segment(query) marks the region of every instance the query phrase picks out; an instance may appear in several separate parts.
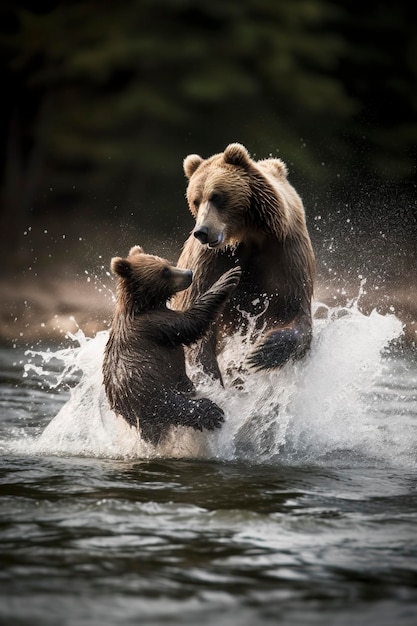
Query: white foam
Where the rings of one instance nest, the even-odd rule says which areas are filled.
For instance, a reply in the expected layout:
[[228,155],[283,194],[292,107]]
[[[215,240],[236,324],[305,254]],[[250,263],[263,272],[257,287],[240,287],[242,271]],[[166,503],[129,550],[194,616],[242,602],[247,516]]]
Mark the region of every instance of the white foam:
[[[149,458],[154,456],[195,457],[272,462],[278,459],[296,463],[314,463],[346,454],[392,459],[391,432],[385,421],[382,429],[380,416],[372,398],[386,366],[382,353],[392,340],[401,335],[402,325],[394,315],[380,315],[375,311],[368,316],[362,315],[354,301],[349,307],[331,309],[320,304],[321,318],[315,319],[311,351],[302,362],[285,366],[281,371],[263,372],[248,371],[245,367],[245,358],[251,347],[248,337],[235,336],[227,342],[221,358],[222,369],[226,372],[224,388],[197,370],[188,372],[197,382],[198,393],[216,401],[225,410],[226,422],[221,429],[212,433],[198,433],[190,429],[175,429],[163,446],[156,449],[142,441],[137,431],[110,410],[103,390],[101,365],[108,332],[102,332],[88,340],[80,333],[74,338],[79,345],[55,355],[62,360],[67,372],[77,368],[82,371],[80,382],[72,389],[70,398],[33,445],[33,451],[42,454],[59,454]],[[417,441],[417,434],[414,429],[414,449]]]

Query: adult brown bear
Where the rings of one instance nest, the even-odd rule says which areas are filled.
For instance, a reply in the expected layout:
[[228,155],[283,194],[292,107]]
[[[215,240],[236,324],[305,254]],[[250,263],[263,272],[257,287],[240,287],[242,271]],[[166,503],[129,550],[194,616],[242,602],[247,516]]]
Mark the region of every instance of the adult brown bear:
[[306,224],[304,208],[301,199],[287,179],[287,168],[283,161],[273,158],[257,161],[253,160],[245,147],[238,143],[231,143],[224,152],[205,159],[193,153],[184,159],[184,170],[188,180],[187,197],[190,210],[196,220],[194,229],[185,244],[177,266],[193,269],[194,279],[190,289],[175,297],[174,307],[181,310],[188,308],[222,273],[236,265],[242,267],[242,276],[238,287],[207,337],[193,348],[191,356],[200,361],[207,372],[222,379],[216,357],[221,348],[221,333],[231,334],[246,327],[248,315],[255,316],[258,335],[248,361],[251,366],[260,369],[269,369],[280,367],[290,359],[302,357],[309,348],[311,340],[311,301],[313,289],[314,255]]

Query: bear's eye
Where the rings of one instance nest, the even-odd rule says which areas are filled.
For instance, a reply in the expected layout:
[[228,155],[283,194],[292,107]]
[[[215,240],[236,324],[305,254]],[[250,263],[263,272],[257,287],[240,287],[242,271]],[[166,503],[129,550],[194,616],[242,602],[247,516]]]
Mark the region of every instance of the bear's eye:
[[221,205],[223,201],[223,197],[221,193],[217,192],[215,192],[210,195],[209,201],[217,207]]
[[163,279],[168,280],[170,277],[170,268],[166,267],[162,269],[161,275]]
[[197,209],[198,209],[200,203],[198,199],[194,199],[193,202],[194,207]]

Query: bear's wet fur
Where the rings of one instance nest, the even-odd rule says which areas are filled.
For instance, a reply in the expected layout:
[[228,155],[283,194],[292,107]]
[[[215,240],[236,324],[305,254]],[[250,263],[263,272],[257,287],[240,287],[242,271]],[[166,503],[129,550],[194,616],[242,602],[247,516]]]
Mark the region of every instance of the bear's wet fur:
[[287,179],[287,167],[281,159],[272,158],[256,161],[251,158],[246,148],[238,143],[228,145],[224,152],[205,159],[193,153],[184,159],[184,171],[188,179],[187,198],[190,210],[196,221],[194,230],[184,245],[177,267],[191,268],[195,277],[191,288],[175,297],[173,306],[180,311],[192,305],[214,280],[236,264],[242,267],[242,276],[238,287],[205,341],[196,346],[189,352],[190,358],[200,361],[208,372],[222,379],[216,356],[221,348],[221,337],[223,333],[231,334],[245,327],[247,317],[242,311],[257,317],[256,325],[259,333],[247,363],[257,369],[273,369],[281,366],[291,359],[301,358],[307,351],[311,342],[311,305],[315,264],[314,255],[306,224],[304,207],[299,196]]
[[118,276],[116,306],[104,356],[103,368],[104,384],[110,407],[131,425],[139,429],[143,440],[156,445],[162,442],[172,426],[184,426],[199,430],[212,430],[221,426],[224,416],[222,409],[209,399],[192,397],[195,392],[194,385],[186,374],[184,348],[202,337],[216,318],[227,300],[238,284],[240,276],[239,267],[227,272],[189,307],[181,312],[168,308],[167,303],[174,294],[187,288],[192,283],[192,271],[185,269],[178,269],[162,258],[144,253],[140,246],[134,246],[126,258],[116,257],[111,260],[111,269]]

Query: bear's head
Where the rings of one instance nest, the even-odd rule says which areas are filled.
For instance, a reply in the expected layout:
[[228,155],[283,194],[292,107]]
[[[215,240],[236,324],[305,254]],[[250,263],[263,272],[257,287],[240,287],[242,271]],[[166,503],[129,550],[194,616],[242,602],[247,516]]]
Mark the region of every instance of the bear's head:
[[192,271],[187,269],[178,269],[168,261],[155,255],[145,254],[142,248],[138,245],[131,248],[126,258],[114,257],[111,261],[111,270],[119,277],[118,288],[118,300],[120,305],[133,306],[138,310],[147,310],[157,308],[165,304],[174,294],[187,288],[192,283]]
[[279,159],[267,159],[257,162],[252,159],[244,146],[238,143],[232,143],[226,147],[224,152],[205,159],[196,154],[188,155],[184,161],[184,172],[188,179],[187,198],[190,210],[196,220],[193,234],[202,244],[212,248],[218,248],[237,243],[243,240],[250,230],[260,229],[276,237],[281,226],[285,229],[287,218],[284,196],[280,195],[279,185],[286,185],[287,170],[285,164]]

